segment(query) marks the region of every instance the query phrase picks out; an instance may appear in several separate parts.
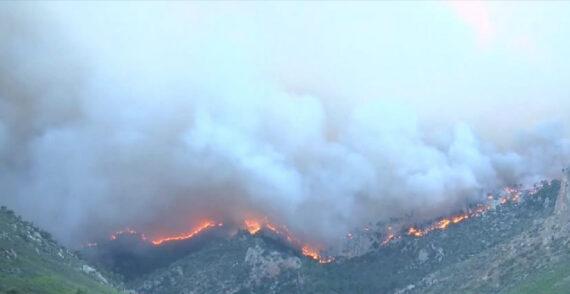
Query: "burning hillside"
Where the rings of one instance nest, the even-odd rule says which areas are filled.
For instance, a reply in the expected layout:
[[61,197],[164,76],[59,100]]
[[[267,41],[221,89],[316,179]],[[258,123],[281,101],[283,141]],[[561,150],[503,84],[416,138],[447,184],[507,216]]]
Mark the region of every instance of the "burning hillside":
[[212,221],[204,221],[196,227],[190,231],[177,235],[172,236],[168,236],[161,238],[154,239],[150,242],[156,246],[158,246],[166,242],[178,241],[190,239],[196,236],[206,230],[216,227],[222,227],[224,223],[216,223]]
[[255,235],[259,233],[263,230],[265,230],[279,238],[285,241],[289,244],[295,248],[300,249],[300,251],[303,255],[316,261],[323,264],[333,262],[334,258],[322,255],[320,250],[318,248],[302,242],[302,241],[297,238],[284,226],[277,225],[271,223],[266,220],[261,221],[253,219],[245,219],[244,222],[245,228],[251,235]]
[[[246,231],[250,235],[258,235],[262,232],[282,241],[293,248],[297,250],[303,255],[320,263],[328,263],[333,261],[333,257],[325,257],[320,254],[320,250],[316,247],[303,242],[292,234],[286,227],[270,223],[267,219],[259,220],[253,219],[245,219],[241,225],[237,226],[238,229]],[[144,234],[130,228],[126,228],[115,232],[110,235],[109,240],[114,241],[122,237],[133,237],[153,246],[157,247],[181,241],[188,241],[200,236],[209,231],[216,229],[225,230],[231,235],[232,229],[235,229],[236,225],[226,225],[221,222],[216,222],[209,220],[204,220],[187,232],[183,232],[178,234],[168,235],[163,234],[161,237],[153,238],[149,238]],[[85,247],[96,247],[98,243],[91,242],[86,244]]]
[[[157,234],[158,236],[150,238],[145,234],[129,228],[117,231],[110,235],[110,241],[116,240],[122,236],[129,236],[137,238],[144,242],[156,247],[172,244],[183,241],[188,241],[201,236],[210,231],[224,231],[226,236],[231,236],[238,230],[242,230],[253,236],[261,234],[280,240],[303,255],[322,264],[334,261],[334,257],[324,253],[328,248],[324,246],[318,246],[305,242],[289,230],[286,226],[273,223],[266,217],[261,218],[246,218],[240,223],[227,223],[211,220],[203,220],[187,231],[174,234]],[[480,217],[488,211],[507,204],[517,204],[525,199],[525,197],[530,197],[543,187],[546,182],[542,182],[529,189],[523,189],[519,187],[508,187],[496,196],[490,194],[486,197],[486,201],[472,206],[463,212],[446,217],[442,217],[430,223],[421,225],[405,226],[395,230],[393,225],[389,225],[382,234],[381,246],[386,246],[394,241],[399,240],[404,236],[416,238],[421,238],[435,231],[447,230],[452,226]],[[362,229],[369,233],[375,233],[368,227]],[[352,239],[354,233],[348,233],[347,238]],[[93,246],[97,243],[88,243],[88,246]]]
[[[501,194],[497,197],[490,194],[487,197],[487,202],[477,204],[473,207],[469,208],[464,212],[446,217],[443,217],[430,224],[422,226],[411,226],[404,230],[405,234],[412,237],[420,238],[436,230],[447,230],[449,227],[481,216],[488,211],[502,205],[510,204],[516,204],[523,200],[523,197],[529,197],[534,195],[547,183],[549,182],[543,181],[536,184],[532,187],[528,189],[522,189],[519,187],[508,187],[504,188]],[[392,227],[388,227],[385,239],[382,243],[382,245],[387,245],[392,241],[401,238],[401,235],[393,232]]]

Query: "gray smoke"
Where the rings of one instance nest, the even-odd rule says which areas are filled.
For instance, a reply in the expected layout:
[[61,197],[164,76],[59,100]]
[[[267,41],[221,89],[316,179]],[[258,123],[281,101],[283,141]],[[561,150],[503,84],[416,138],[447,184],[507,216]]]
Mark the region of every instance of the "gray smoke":
[[[415,76],[421,67],[411,68],[407,85],[407,61],[375,62],[374,50],[391,46],[372,38],[375,33],[367,24],[351,23],[344,8],[328,4],[313,24],[316,9],[312,4],[298,7],[258,4],[150,4],[102,6],[96,3],[72,4],[4,4],[0,9],[0,170],[1,202],[49,230],[67,244],[75,245],[127,226],[152,234],[180,231],[204,218],[237,223],[247,216],[266,217],[285,226],[302,237],[329,243],[355,226],[404,215],[428,218],[456,209],[494,189],[510,184],[527,183],[558,176],[559,170],[570,161],[570,140],[568,134],[568,92],[554,94],[550,97],[534,96],[522,101],[536,101],[544,111],[533,115],[533,103],[515,109],[483,99],[475,103],[456,101],[462,92],[428,91]],[[426,101],[406,99],[412,84],[424,90]],[[292,20],[278,13],[282,10],[298,12]],[[338,31],[338,48],[326,49]],[[391,87],[401,87],[402,97],[396,97]],[[324,16],[331,14],[343,16],[333,21]],[[432,87],[457,87],[452,82]],[[386,77],[393,70],[397,83]],[[428,52],[421,58],[430,59],[435,52]],[[392,52],[382,58],[392,60]],[[507,95],[508,91],[490,95]]]

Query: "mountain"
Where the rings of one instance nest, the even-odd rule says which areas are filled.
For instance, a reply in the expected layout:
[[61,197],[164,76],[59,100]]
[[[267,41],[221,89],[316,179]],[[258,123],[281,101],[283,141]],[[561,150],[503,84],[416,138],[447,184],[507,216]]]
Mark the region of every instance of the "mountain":
[[72,294],[87,293],[117,294],[121,292],[114,287],[108,278],[82,260],[75,254],[69,250],[59,245],[51,238],[50,234],[37,228],[30,223],[25,221],[3,206],[0,210],[0,293],[21,294],[61,294],[68,293]]
[[[352,235],[332,263],[319,263],[269,232],[261,231],[253,235],[244,230],[232,235],[216,234],[216,231],[208,231],[196,238],[154,247],[134,233],[85,249],[82,253],[92,264],[121,277],[133,294],[234,293],[374,293],[375,294],[570,294],[570,172],[566,170],[562,179],[543,183],[534,190],[520,193],[509,199],[496,199],[468,219],[434,227],[435,229],[423,229],[421,236],[404,231],[387,242],[383,223]],[[11,266],[0,268],[1,292],[11,288],[18,289],[21,293],[74,293],[76,288],[90,293],[117,293],[104,277],[72,253],[53,242],[47,233],[40,231],[3,208],[0,223],[3,233],[0,235],[1,261]],[[37,290],[55,285],[62,290],[50,292]],[[434,228],[431,222],[417,225],[418,228]]]
[[[538,191],[519,200],[490,209],[480,216],[450,227],[446,230],[436,230],[420,238],[405,235],[385,246],[373,247],[362,255],[350,258],[338,258],[334,263],[320,264],[280,245],[263,235],[253,236],[242,234],[230,240],[218,242],[187,256],[132,283],[139,293],[387,293],[570,293],[570,252],[567,245],[570,240],[567,223],[561,220],[569,214],[566,209],[559,210],[561,198],[559,194],[561,181],[554,181],[547,184]],[[567,179],[561,183],[567,186]]]

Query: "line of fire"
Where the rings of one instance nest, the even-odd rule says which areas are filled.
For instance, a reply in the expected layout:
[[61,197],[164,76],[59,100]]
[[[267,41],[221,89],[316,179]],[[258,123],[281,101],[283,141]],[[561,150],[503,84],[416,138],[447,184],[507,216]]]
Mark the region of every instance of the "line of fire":
[[[488,211],[502,205],[511,204],[517,204],[525,197],[532,197],[548,182],[544,181],[528,189],[523,189],[519,187],[505,187],[498,197],[488,194],[485,203],[478,203],[465,211],[445,217],[440,218],[430,223],[422,225],[410,225],[398,230],[394,230],[392,226],[387,226],[382,243],[381,241],[382,246],[387,246],[392,242],[400,239],[404,236],[415,238],[421,238],[432,232],[440,230],[445,230],[450,227],[484,215]],[[303,242],[292,233],[287,227],[270,222],[267,217],[263,218],[250,218],[244,219],[241,225],[241,229],[247,232],[251,235],[257,235],[263,232],[268,232],[279,238],[290,246],[296,249],[303,255],[319,263],[324,264],[330,263],[335,261],[334,256],[329,256],[323,253],[323,247],[315,246]],[[126,228],[115,232],[110,235],[109,239],[113,241],[125,235],[136,236],[145,242],[149,242],[154,246],[161,246],[173,242],[192,239],[208,231],[226,226],[223,222],[217,222],[213,220],[202,220],[190,230],[179,234],[164,236],[150,239],[144,234],[130,228]],[[87,243],[85,247],[92,247],[97,246],[97,243]],[[351,239],[354,233],[348,232],[346,238]],[[368,231],[370,227],[366,226],[363,230]]]

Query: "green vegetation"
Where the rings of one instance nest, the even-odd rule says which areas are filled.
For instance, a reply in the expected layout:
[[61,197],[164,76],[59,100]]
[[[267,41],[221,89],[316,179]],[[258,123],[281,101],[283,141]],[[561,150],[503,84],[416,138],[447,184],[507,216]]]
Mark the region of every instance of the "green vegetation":
[[555,269],[545,272],[536,274],[514,289],[507,294],[567,294],[570,290],[570,265],[565,264],[555,268]]
[[36,228],[30,223],[23,221],[11,211],[2,206],[0,210],[0,293],[13,294],[19,293],[31,294],[35,293],[42,294],[61,294],[96,293],[113,294],[119,292],[109,285],[83,270],[86,265],[78,258],[66,249],[60,246],[52,240],[49,234]]

